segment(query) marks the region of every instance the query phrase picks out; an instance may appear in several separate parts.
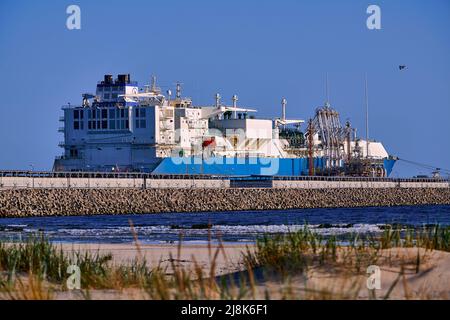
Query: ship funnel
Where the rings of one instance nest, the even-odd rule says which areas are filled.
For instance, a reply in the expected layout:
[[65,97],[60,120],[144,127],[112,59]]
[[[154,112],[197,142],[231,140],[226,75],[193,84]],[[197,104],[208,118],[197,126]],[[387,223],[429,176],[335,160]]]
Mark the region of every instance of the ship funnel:
[[119,74],[118,77],[118,83],[126,83],[124,84],[130,83],[130,74]]
[[105,75],[104,76],[104,83],[107,84],[112,84],[113,80],[113,76],[109,74]]

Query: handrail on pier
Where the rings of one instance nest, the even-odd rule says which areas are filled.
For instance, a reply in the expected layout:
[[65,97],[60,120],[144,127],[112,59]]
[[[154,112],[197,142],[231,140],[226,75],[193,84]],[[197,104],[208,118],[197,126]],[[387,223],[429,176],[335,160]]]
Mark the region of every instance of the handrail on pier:
[[239,176],[228,175],[186,174],[157,174],[137,172],[99,172],[77,171],[72,172],[54,171],[41,171],[7,170],[1,170],[0,177],[16,177],[39,178],[93,178],[116,179],[172,179],[194,180],[198,179],[207,180],[251,180],[298,181],[310,181],[361,182],[394,182],[399,183],[406,182],[423,183],[427,182],[450,183],[450,180],[442,177],[432,178],[399,178],[377,177],[364,177],[342,176],[261,176],[257,175]]

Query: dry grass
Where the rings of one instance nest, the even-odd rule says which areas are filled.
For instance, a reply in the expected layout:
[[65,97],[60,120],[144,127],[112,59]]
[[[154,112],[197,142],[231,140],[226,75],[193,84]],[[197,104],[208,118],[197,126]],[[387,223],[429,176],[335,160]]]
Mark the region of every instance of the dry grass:
[[[359,238],[356,234],[343,246],[335,237],[323,238],[306,228],[300,231],[277,236],[264,236],[256,242],[256,249],[243,252],[242,261],[246,270],[217,277],[217,260],[220,255],[226,257],[222,243],[214,248],[208,243],[209,269],[206,273],[193,256],[193,268],[187,268],[179,264],[182,247],[180,240],[177,250],[177,257],[170,256],[169,263],[150,268],[140,253],[132,262],[124,264],[113,264],[111,254],[90,253],[77,251],[66,253],[42,236],[33,236],[23,243],[0,243],[0,299],[51,299],[69,293],[66,284],[68,266],[74,263],[81,268],[81,290],[77,291],[76,298],[87,299],[99,297],[106,292],[113,292],[114,297],[121,296],[131,298],[160,299],[358,299],[363,291],[368,291],[361,284],[364,279],[367,266],[374,264],[399,268],[400,272],[381,297],[377,297],[374,291],[368,292],[366,298],[388,298],[398,286],[403,285],[405,298],[411,297],[405,274],[410,273],[419,273],[428,256],[419,250],[413,257],[396,256],[386,249],[399,248],[425,248],[424,252],[435,250],[449,251],[450,232],[448,228],[438,228],[405,231],[388,229],[379,237]],[[140,249],[137,237],[133,230],[137,253]],[[339,276],[333,279],[323,278],[330,274]]]

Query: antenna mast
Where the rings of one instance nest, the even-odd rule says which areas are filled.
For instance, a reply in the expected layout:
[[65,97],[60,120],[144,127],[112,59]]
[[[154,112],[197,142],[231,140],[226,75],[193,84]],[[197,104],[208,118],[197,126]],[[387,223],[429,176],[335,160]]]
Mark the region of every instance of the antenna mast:
[[287,102],[286,98],[283,97],[281,101],[282,107],[282,111],[281,120],[284,121],[286,120],[286,108]]
[[181,84],[182,84],[181,82],[177,82],[176,85],[176,99],[179,100],[181,99]]
[[234,119],[237,119],[237,110],[236,112],[238,97],[235,93],[232,98],[234,111]]
[[308,172],[309,176],[313,176],[314,174],[314,159],[313,146],[314,140],[313,142],[314,129],[314,125],[312,119],[309,119],[308,124]]
[[366,113],[366,156],[368,159],[369,155],[369,110],[368,91],[368,87],[367,72],[365,75],[365,95]]

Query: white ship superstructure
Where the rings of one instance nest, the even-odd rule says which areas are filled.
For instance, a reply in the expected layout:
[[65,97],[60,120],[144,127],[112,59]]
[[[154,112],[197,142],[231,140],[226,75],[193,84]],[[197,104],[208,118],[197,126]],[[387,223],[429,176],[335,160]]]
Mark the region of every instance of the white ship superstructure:
[[[380,142],[369,142],[369,156],[367,156],[367,142],[357,138],[355,130],[348,125],[343,128],[339,121],[339,114],[327,104],[316,110],[316,114],[304,134],[301,129],[304,120],[286,119],[286,98],[281,101],[281,117],[274,119],[260,119],[253,117],[257,110],[238,106],[238,96],[232,96],[230,105],[224,104],[220,95],[216,94],[214,104],[210,106],[195,106],[191,99],[181,96],[181,85],[177,84],[174,98],[170,89],[164,95],[156,84],[156,77],[152,78],[152,84],[141,89],[128,75],[122,74],[115,79],[110,75],[105,75],[104,80],[98,83],[95,94],[83,94],[83,101],[81,106],[68,105],[63,107],[64,114],[63,121],[64,142],[59,145],[65,149],[63,155],[55,160],[54,171],[118,171],[151,172],[178,171],[175,161],[173,166],[168,164],[168,159],[180,158],[187,159],[235,159],[236,165],[239,159],[280,159],[282,165],[279,174],[309,174],[310,167],[306,162],[314,163],[313,167],[315,175],[333,168],[344,168],[346,164],[360,158],[369,159],[372,167],[377,163],[382,166],[384,171],[376,175],[387,175],[385,161],[389,156]],[[233,172],[255,174],[257,167],[233,167]],[[220,163],[213,168],[202,165],[202,173],[220,173]]]

